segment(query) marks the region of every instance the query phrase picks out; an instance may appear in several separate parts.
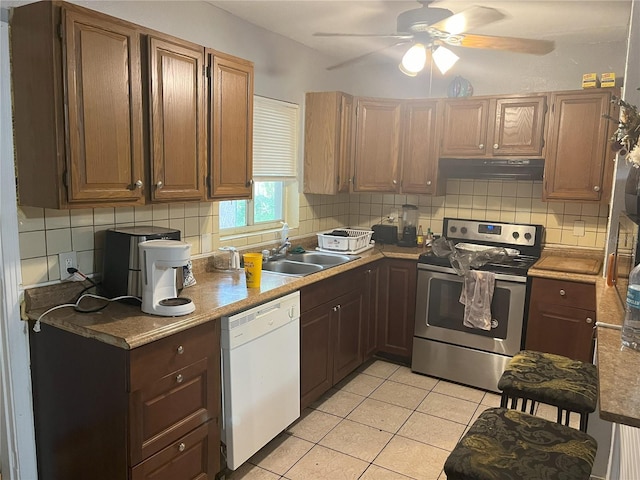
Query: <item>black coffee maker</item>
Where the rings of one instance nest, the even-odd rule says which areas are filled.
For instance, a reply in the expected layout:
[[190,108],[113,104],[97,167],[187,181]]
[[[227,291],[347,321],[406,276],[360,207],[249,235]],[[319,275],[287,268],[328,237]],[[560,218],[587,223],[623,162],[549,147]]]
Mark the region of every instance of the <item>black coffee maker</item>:
[[401,240],[398,241],[398,246],[411,247],[415,247],[417,244],[417,233],[418,211],[418,207],[410,204],[406,204],[402,206],[402,211],[400,219],[401,223]]

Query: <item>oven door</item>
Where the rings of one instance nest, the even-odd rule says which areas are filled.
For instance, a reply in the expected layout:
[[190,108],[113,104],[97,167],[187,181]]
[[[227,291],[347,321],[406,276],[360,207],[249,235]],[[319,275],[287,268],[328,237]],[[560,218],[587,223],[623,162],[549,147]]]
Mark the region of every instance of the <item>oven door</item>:
[[526,292],[526,277],[497,274],[491,306],[492,320],[492,327],[489,331],[463,326],[464,306],[459,300],[463,285],[464,278],[456,274],[452,268],[420,264],[418,267],[415,336],[493,353],[511,356],[517,353],[521,348]]

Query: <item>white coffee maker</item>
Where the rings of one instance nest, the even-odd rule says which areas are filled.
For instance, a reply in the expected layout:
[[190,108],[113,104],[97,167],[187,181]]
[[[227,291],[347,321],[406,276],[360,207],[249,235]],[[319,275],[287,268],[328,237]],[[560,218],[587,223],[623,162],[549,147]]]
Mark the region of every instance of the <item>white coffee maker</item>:
[[191,299],[184,297],[178,297],[176,269],[186,265],[190,258],[190,244],[176,240],[148,240],[138,244],[143,271],[142,286],[142,312],[163,316],[179,316],[194,312],[195,306]]

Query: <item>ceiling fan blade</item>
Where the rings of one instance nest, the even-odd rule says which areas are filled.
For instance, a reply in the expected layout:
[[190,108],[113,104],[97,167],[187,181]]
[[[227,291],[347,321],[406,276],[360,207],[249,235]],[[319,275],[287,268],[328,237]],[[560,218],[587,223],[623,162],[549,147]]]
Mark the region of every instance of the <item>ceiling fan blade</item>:
[[455,14],[429,26],[426,30],[429,32],[436,30],[454,35],[470,31],[476,28],[484,26],[507,17],[497,9],[486,7],[474,6]]
[[404,44],[409,43],[410,40],[404,40],[391,45],[386,46],[382,48],[372,51],[356,57],[349,59],[338,64],[327,67],[327,70],[332,70],[340,68],[359,62],[368,57],[378,53],[384,50],[398,46]]
[[315,32],[317,33],[313,33],[313,36],[324,37],[364,37],[387,38],[409,39],[414,36],[410,34],[364,34],[340,33]]
[[513,52],[540,55],[544,55],[554,50],[555,44],[553,41],[528,39],[509,37],[503,37],[469,34],[461,35],[442,39],[438,41],[449,45],[476,48],[512,51]]

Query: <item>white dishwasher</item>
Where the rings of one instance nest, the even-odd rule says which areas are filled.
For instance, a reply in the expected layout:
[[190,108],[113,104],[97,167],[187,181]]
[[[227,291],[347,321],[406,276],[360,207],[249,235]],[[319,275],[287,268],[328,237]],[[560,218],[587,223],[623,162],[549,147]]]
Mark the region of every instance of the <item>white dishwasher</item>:
[[235,470],[300,416],[300,354],[299,339],[300,293],[296,292],[228,317],[223,317],[221,325],[222,387],[222,408],[223,412],[222,439],[226,446],[228,468]]

